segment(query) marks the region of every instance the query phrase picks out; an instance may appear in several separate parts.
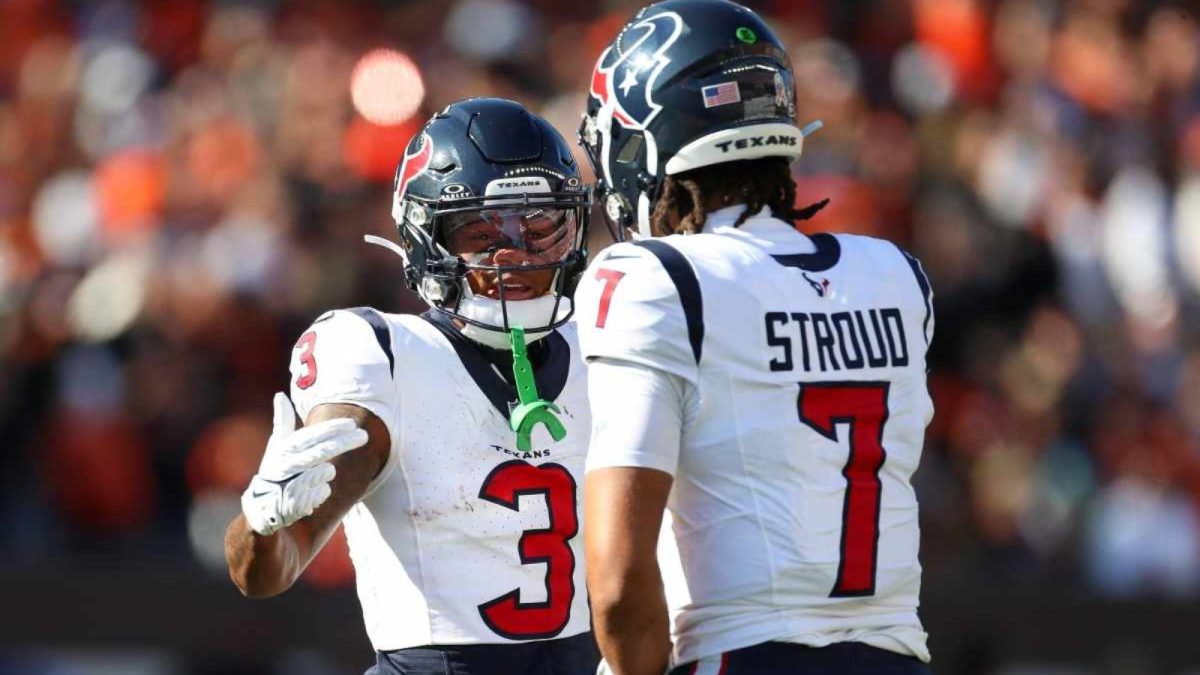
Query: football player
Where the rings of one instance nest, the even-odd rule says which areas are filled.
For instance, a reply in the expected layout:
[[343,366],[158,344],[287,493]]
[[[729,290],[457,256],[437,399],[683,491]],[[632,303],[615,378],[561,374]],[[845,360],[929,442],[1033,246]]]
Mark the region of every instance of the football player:
[[[588,362],[593,429],[585,484],[585,543],[594,627],[607,666],[617,674],[662,674],[673,642],[673,673],[867,673],[926,674],[929,655],[917,609],[920,577],[917,503],[909,480],[917,465],[932,407],[926,388],[925,353],[933,331],[930,286],[918,262],[887,241],[859,236],[799,233],[795,223],[812,217],[824,203],[797,210],[789,163],[800,155],[806,133],[797,125],[791,62],[778,38],[755,13],[725,0],[670,0],[649,6],[629,22],[597,61],[580,138],[595,169],[606,216],[621,240],[593,261],[576,294],[581,347]],[[672,521],[656,556],[665,507]]]
[[[570,295],[586,264],[585,242],[592,192],[581,181],[570,148],[549,124],[512,101],[479,97],[454,103],[431,119],[409,145],[396,173],[392,208],[401,243],[378,239],[403,256],[407,285],[431,306],[423,316],[389,315],[366,307],[335,311],[320,316],[300,338],[291,355],[291,397],[276,395],[275,428],[259,470],[242,498],[243,513],[228,528],[226,547],[231,576],[245,595],[272,596],[288,589],[340,523],[344,523],[369,638],[378,654],[372,673],[593,673],[600,658],[590,631],[577,508],[589,427],[584,366],[577,350]],[[296,431],[292,401],[305,425]]]

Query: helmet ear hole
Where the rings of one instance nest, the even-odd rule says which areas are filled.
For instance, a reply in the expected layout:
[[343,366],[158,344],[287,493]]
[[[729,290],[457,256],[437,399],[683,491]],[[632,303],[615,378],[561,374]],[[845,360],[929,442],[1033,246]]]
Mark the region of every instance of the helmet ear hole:
[[632,133],[624,143],[618,153],[616,159],[617,162],[623,164],[630,164],[637,160],[643,145],[643,135],[640,133]]

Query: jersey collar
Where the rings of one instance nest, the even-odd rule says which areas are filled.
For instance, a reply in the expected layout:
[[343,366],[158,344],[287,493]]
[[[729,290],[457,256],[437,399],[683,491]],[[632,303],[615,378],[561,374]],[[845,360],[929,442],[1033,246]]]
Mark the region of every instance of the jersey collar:
[[737,204],[709,213],[702,232],[726,236],[733,236],[750,242],[764,249],[771,255],[804,255],[818,253],[819,248],[812,238],[800,232],[791,224],[774,217],[769,207],[764,206],[757,214],[750,216],[739,228],[733,225],[747,207],[743,204]]
[[769,207],[765,207],[758,213],[750,217],[738,228],[734,224],[746,208],[745,204],[738,204],[710,213],[702,232],[737,238],[761,248],[779,264],[812,272],[820,272],[832,268],[840,259],[840,244],[835,235],[820,233],[809,236],[799,231],[791,224],[773,217]]
[[[708,233],[715,233],[719,229],[730,229],[746,208],[746,204],[735,204],[709,213],[702,231]],[[743,225],[762,218],[771,219],[771,212],[769,207],[764,207],[758,214],[751,216]]]
[[[510,351],[490,349],[466,337],[453,325],[449,316],[430,308],[419,316],[437,328],[449,342],[469,375],[493,406],[506,420],[519,399],[516,388],[511,381],[512,357]],[[546,337],[528,345],[539,395],[546,400],[555,401],[564,389],[570,366],[570,346],[558,331],[554,329]]]

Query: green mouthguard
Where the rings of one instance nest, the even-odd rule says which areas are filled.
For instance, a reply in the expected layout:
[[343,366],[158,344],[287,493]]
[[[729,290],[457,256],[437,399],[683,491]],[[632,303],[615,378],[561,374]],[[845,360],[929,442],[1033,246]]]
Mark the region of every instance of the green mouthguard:
[[558,406],[539,397],[532,367],[528,358],[524,329],[519,326],[512,326],[510,333],[513,362],[513,370],[519,399],[519,403],[510,414],[510,427],[517,435],[517,448],[522,451],[528,451],[532,449],[531,437],[534,427],[539,424],[544,425],[551,436],[557,442],[566,437],[566,429],[555,414],[561,412]]

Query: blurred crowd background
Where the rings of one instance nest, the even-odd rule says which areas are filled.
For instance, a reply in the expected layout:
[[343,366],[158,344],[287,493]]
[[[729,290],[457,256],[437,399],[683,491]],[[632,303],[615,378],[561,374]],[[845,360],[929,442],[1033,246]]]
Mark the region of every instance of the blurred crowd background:
[[[39,568],[101,588],[117,569],[137,579],[166,573],[236,597],[226,580],[220,539],[269,435],[271,393],[285,388],[290,346],[306,324],[328,308],[369,304],[386,311],[419,311],[424,305],[403,290],[398,260],[361,242],[363,233],[390,235],[390,179],[404,146],[428,115],[462,96],[493,95],[520,100],[574,139],[594,58],[640,3],[632,0],[285,1],[0,0],[0,578],[23,579]],[[759,0],[746,3],[765,15],[792,50],[801,120],[825,121],[794,168],[802,205],[829,196],[832,205],[805,228],[883,235],[921,258],[937,293],[930,382],[937,410],[916,482],[921,504],[926,598],[983,596],[1027,598],[1011,615],[1036,618],[1054,597],[1167,608],[1199,624],[1200,538],[1200,4],[1139,0]],[[70,648],[87,635],[50,635],[0,649],[0,673],[347,672],[313,649],[273,665],[176,653],[168,646]],[[1081,654],[1051,663],[1015,663],[986,636],[968,636],[966,651],[943,634],[944,653],[969,654],[942,666],[941,673],[1170,673],[1154,644]],[[336,538],[304,577],[315,596],[354,599],[344,541]],[[190,609],[163,596],[161,617],[186,616]],[[609,242],[597,212],[592,250]],[[126,619],[119,606],[102,610],[116,625]],[[237,599],[246,617],[265,606]],[[213,653],[221,653],[222,626],[215,624]]]

